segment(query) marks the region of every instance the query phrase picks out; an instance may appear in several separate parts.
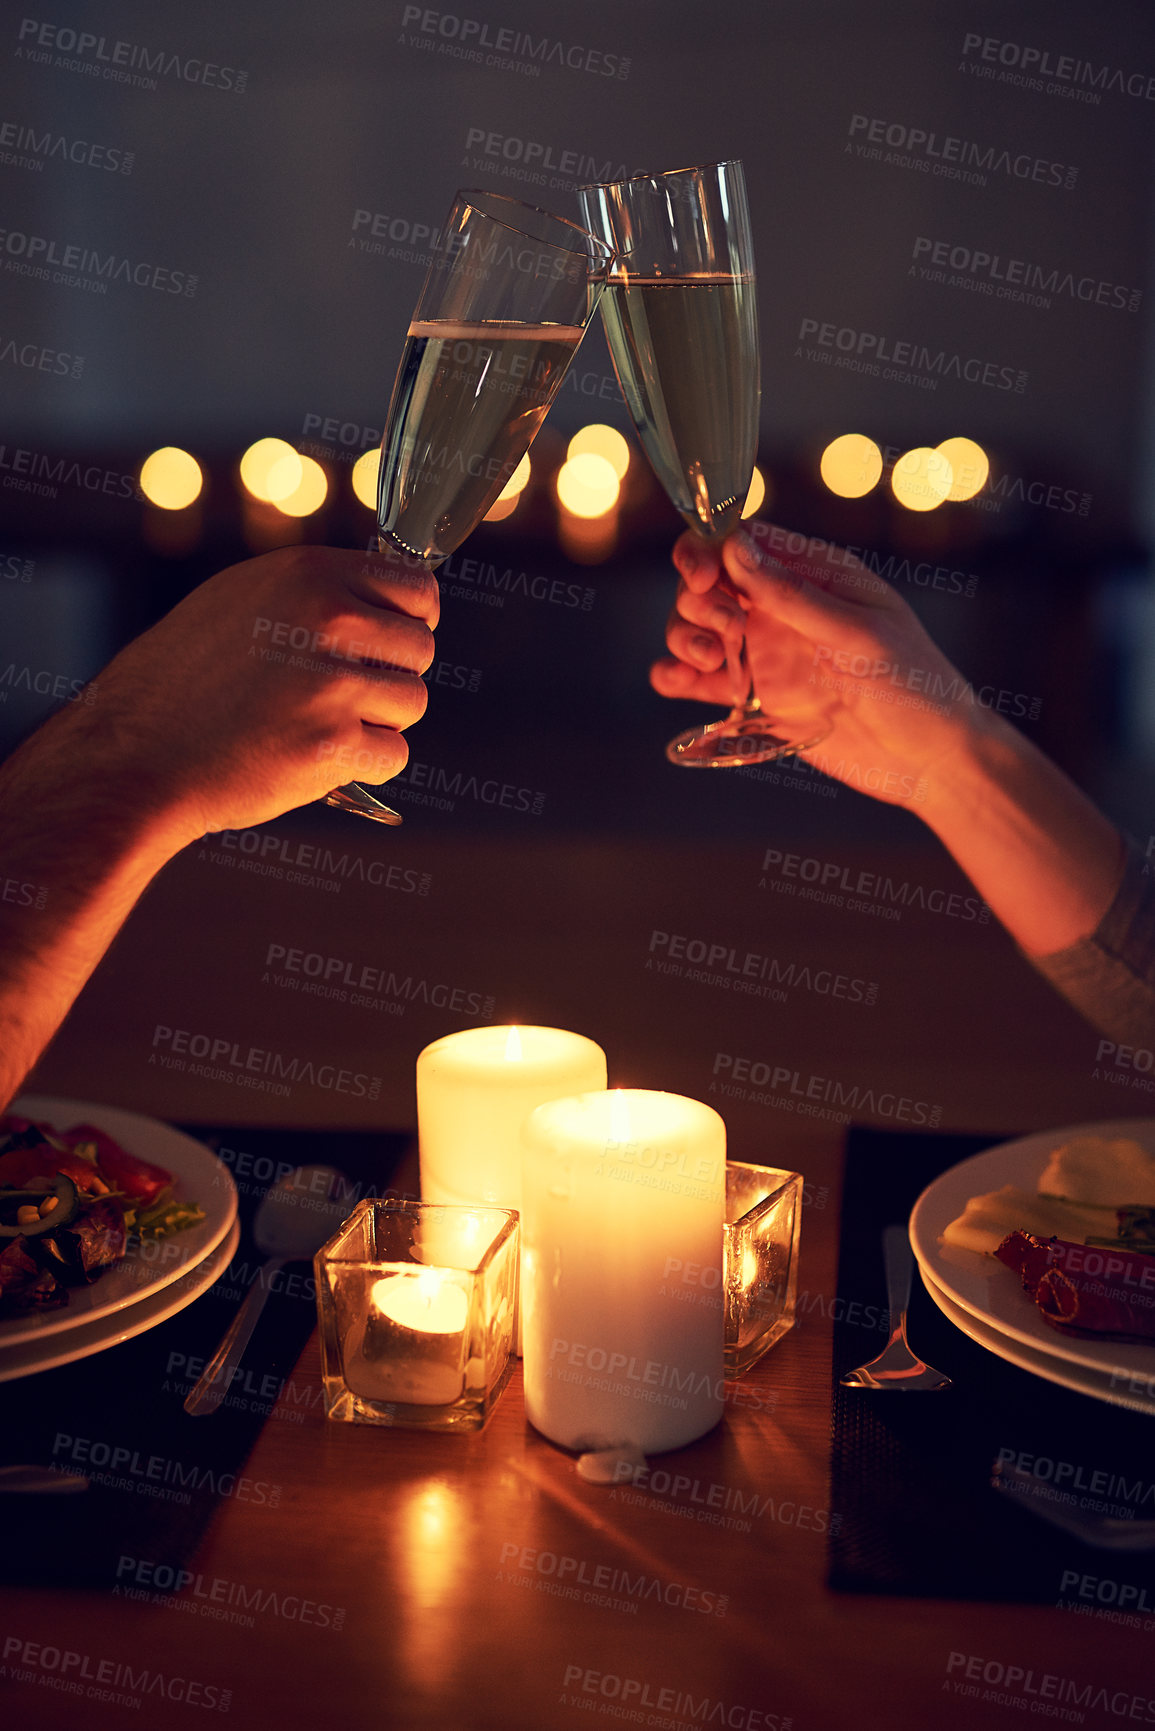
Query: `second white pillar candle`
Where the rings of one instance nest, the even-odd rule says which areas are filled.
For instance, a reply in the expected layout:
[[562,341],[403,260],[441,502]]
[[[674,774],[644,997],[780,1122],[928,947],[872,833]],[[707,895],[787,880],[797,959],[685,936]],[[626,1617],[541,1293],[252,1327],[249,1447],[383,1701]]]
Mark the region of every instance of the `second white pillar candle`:
[[710,1430],[723,1415],[723,1317],[720,1304],[726,1160],[725,1125],[712,1107],[680,1096],[641,1090],[617,1090],[543,1104],[528,1118],[522,1189],[522,1306],[526,1415],[552,1441],[576,1451],[632,1447],[651,1453],[680,1447]]

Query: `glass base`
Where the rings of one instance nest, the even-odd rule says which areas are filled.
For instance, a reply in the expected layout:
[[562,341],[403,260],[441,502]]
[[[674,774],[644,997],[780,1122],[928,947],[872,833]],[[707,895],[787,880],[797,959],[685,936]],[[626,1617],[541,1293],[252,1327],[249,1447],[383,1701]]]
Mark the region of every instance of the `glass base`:
[[348,784],[331,791],[325,798],[324,803],[337,809],[359,815],[392,826],[400,826],[404,820],[400,814],[380,801],[365,788],[358,784]]
[[665,750],[668,761],[686,767],[742,767],[781,759],[812,748],[826,738],[830,730],[824,723],[815,732],[788,740],[760,710],[752,709],[738,712],[722,720],[685,731],[672,739]]

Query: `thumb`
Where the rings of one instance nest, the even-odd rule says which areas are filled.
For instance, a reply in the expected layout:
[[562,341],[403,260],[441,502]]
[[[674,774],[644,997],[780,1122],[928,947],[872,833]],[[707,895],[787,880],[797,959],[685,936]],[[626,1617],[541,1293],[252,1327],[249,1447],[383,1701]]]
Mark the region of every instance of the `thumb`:
[[822,580],[827,574],[812,566],[806,572],[777,558],[742,529],[737,531],[722,544],[722,556],[727,574],[736,589],[755,607],[810,639],[837,641],[859,635],[863,623],[861,610],[838,597]]

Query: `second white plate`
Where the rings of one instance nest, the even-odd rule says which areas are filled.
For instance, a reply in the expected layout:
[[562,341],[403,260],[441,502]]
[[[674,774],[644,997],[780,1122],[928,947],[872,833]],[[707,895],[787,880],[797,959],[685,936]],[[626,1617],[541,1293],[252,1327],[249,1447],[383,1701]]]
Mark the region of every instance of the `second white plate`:
[[1155,1378],[1155,1343],[1099,1341],[1060,1334],[1045,1321],[1015,1272],[989,1255],[942,1244],[939,1237],[947,1225],[961,1214],[970,1197],[1010,1184],[1033,1192],[1052,1149],[1077,1136],[1130,1137],[1155,1154],[1155,1119],[1108,1121],[1037,1133],[989,1148],[949,1169],[927,1187],[916,1203],[910,1218],[910,1242],[923,1273],[952,1304],[987,1329],[1037,1355],[1102,1376]]

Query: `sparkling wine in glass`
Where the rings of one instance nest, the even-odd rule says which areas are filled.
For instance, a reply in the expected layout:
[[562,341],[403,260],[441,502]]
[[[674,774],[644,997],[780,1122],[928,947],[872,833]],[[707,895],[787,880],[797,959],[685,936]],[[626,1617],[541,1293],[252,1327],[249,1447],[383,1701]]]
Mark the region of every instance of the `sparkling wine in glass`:
[[[734,161],[584,187],[579,193],[585,224],[618,253],[602,301],[602,314],[615,371],[640,440],[658,479],[690,528],[706,542],[718,543],[738,527],[752,477],[757,446],[760,384],[753,248],[742,163]],[[667,757],[683,766],[722,767],[767,761],[808,749],[828,730],[788,739],[764,712],[752,685],[743,633],[724,640],[735,705],[727,718],[680,733],[667,747]]]
[[[571,222],[502,195],[470,190],[458,193],[438,240],[434,258],[407,334],[383,436],[378,495],[378,546],[432,570],[456,549],[490,510],[532,443],[595,310],[612,255],[609,247]],[[402,818],[355,783],[332,791],[327,802],[389,824]]]

